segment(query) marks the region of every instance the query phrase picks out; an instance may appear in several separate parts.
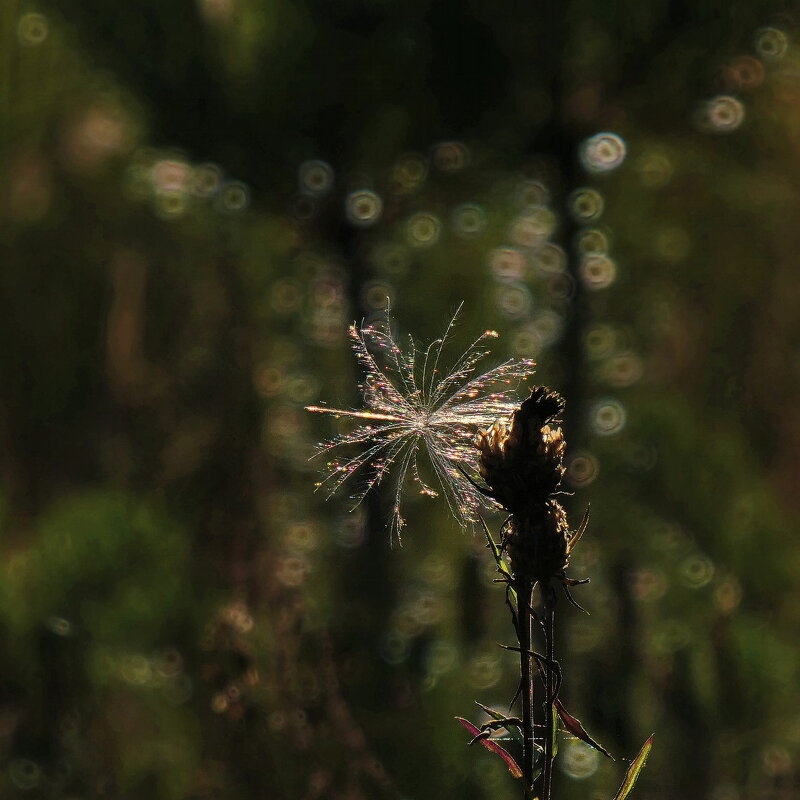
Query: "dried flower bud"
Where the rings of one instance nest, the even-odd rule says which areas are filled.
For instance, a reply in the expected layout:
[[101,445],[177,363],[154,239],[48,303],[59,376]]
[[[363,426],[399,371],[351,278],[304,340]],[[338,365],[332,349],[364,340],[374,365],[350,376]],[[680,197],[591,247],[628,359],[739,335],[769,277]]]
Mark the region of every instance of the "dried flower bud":
[[525,517],[541,511],[548,498],[557,490],[565,471],[563,463],[565,445],[558,418],[564,407],[564,401],[558,394],[544,387],[535,387],[529,396],[511,416],[508,422],[497,421],[487,430],[480,433],[476,442],[479,452],[479,472],[494,497],[510,514]]
[[539,513],[526,516],[512,516],[506,527],[504,541],[514,575],[542,585],[548,584],[551,578],[562,575],[567,566],[572,537],[565,510],[557,500],[550,498]]
[[535,387],[529,396],[511,415],[507,421],[497,421],[488,429],[480,433],[476,442],[480,474],[487,486],[487,494],[503,506],[510,515],[504,530],[503,548],[509,555],[513,577],[546,586],[554,579],[560,579],[571,601],[568,586],[570,582],[565,575],[571,549],[585,529],[588,515],[575,533],[570,530],[565,510],[554,496],[566,471],[563,463],[566,444],[559,424],[564,402],[560,395],[545,387]]

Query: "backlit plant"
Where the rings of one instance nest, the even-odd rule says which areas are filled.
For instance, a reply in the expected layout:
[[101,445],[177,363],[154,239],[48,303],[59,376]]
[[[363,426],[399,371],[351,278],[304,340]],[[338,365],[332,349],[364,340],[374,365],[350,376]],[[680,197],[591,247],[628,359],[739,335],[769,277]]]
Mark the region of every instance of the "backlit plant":
[[[588,509],[577,529],[571,529],[560,501],[566,443],[559,423],[565,402],[559,394],[545,386],[534,386],[521,404],[514,396],[516,388],[534,369],[529,359],[510,360],[477,375],[479,362],[489,354],[482,344],[497,333],[488,330],[470,345],[450,371],[442,372],[442,352],[455,323],[454,316],[442,338],[419,350],[412,339],[404,352],[387,328],[351,326],[350,334],[357,357],[366,374],[361,387],[365,408],[356,411],[311,405],[308,410],[358,420],[359,426],[320,445],[320,453],[358,445],[358,453],[329,461],[325,478],[317,486],[329,486],[332,493],[350,479],[364,481],[355,494],[356,504],[394,469],[397,473],[389,531],[397,539],[404,522],[399,508],[408,473],[420,493],[434,497],[439,493],[422,477],[418,457],[424,451],[453,514],[462,525],[481,522],[505,590],[518,645],[501,647],[520,653],[520,683],[509,708],[519,701],[521,716],[511,716],[478,703],[491,720],[479,727],[459,716],[458,721],[473,735],[470,744],[479,743],[502,758],[513,776],[523,780],[523,800],[550,800],[559,730],[574,736],[610,758],[609,752],[590,736],[559,699],[563,671],[555,656],[555,611],[558,586],[572,605],[583,611],[569,589],[589,581],[566,576],[570,555],[588,526]],[[650,736],[632,763],[614,800],[627,798],[645,762],[653,742]],[[486,508],[502,509],[507,515],[496,542],[479,513]],[[512,740],[523,750],[521,766],[505,746]],[[536,638],[543,640],[544,653],[533,648]]]

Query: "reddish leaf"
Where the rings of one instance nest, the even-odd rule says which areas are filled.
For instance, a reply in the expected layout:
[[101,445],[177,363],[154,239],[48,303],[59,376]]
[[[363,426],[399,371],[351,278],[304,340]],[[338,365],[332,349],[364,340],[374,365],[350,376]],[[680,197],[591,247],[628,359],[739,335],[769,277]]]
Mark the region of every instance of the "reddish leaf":
[[564,727],[568,732],[605,755],[610,759],[614,760],[610,753],[588,734],[580,721],[567,712],[560,700],[556,699],[555,704],[556,709]]
[[[484,737],[478,741],[487,749],[497,754],[504,760],[509,771],[515,778],[520,778],[524,776],[522,771],[512,756],[502,747],[488,737]],[[460,717],[454,718],[461,723],[474,737],[478,736],[482,733],[480,729],[465,719]]]

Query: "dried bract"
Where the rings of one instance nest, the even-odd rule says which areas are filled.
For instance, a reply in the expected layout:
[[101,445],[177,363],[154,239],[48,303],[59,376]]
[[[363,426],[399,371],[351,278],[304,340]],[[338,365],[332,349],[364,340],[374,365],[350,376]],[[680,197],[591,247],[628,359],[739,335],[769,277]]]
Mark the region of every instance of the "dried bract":
[[564,409],[564,401],[560,395],[545,387],[535,387],[529,396],[506,421],[498,421],[478,435],[479,472],[486,484],[488,495],[502,505],[509,515],[504,531],[503,547],[508,553],[514,577],[547,587],[553,578],[568,582],[564,575],[571,549],[585,526],[585,521],[577,533],[570,531],[565,510],[556,498],[565,470],[563,462],[566,447],[559,418]]
[[565,445],[558,418],[564,407],[564,401],[558,394],[544,387],[535,387],[529,396],[513,413],[508,421],[497,421],[487,430],[480,433],[477,442],[480,458],[479,472],[491,491],[493,497],[511,514],[526,516],[533,509],[539,509],[548,497],[557,490],[565,471],[563,464]]

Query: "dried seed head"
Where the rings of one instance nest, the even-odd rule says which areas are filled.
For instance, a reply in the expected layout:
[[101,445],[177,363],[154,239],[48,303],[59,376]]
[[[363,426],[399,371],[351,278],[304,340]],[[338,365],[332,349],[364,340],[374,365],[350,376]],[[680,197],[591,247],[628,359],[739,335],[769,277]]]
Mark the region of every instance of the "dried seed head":
[[541,586],[548,584],[552,578],[563,575],[568,563],[572,534],[569,528],[566,512],[559,502],[551,498],[538,513],[526,516],[512,516],[506,527],[504,545],[509,555],[513,574],[517,577],[523,577],[531,582],[539,582]]
[[480,433],[476,442],[479,453],[479,471],[495,499],[511,514],[523,518],[539,514],[550,496],[557,490],[565,471],[563,463],[565,444],[558,418],[564,407],[564,402],[560,395],[544,387],[535,387],[529,396],[512,414],[508,422],[499,421]]

